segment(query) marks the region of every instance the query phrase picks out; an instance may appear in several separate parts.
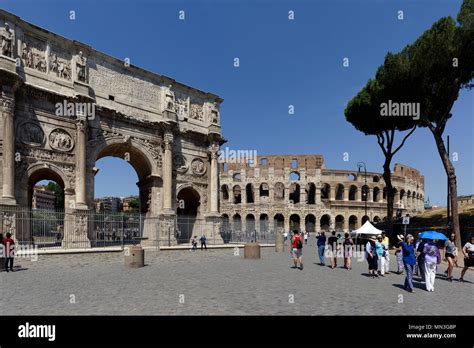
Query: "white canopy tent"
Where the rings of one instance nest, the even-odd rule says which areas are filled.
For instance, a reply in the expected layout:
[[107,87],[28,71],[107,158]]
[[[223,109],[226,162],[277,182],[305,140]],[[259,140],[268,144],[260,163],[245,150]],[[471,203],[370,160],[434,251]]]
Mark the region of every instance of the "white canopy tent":
[[364,235],[378,235],[382,233],[382,230],[380,230],[375,227],[367,220],[364,224],[363,226],[362,226],[358,229],[351,232],[351,234],[355,236]]

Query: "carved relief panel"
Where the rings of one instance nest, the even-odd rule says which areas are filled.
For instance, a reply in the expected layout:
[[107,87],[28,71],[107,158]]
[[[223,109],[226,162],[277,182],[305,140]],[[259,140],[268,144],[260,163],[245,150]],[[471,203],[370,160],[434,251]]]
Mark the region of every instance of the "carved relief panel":
[[25,36],[22,46],[22,50],[21,57],[23,61],[24,66],[29,68],[34,69],[43,73],[47,73],[46,50],[46,43],[38,39],[29,36]]
[[71,80],[72,73],[71,62],[72,58],[71,54],[67,51],[54,44],[51,45],[49,61],[50,67],[50,73],[60,78],[67,80]]
[[204,121],[204,118],[203,101],[199,99],[195,98],[191,98],[190,101],[190,118],[201,121]]

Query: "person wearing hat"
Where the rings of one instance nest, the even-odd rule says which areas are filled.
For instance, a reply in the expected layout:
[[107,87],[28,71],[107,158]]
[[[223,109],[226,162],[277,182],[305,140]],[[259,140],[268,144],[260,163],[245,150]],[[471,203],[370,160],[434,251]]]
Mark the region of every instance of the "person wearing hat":
[[414,238],[410,233],[406,237],[406,241],[399,243],[399,249],[402,253],[403,261],[406,274],[404,285],[404,289],[409,292],[414,293],[413,284],[413,269],[416,263],[415,248],[414,250],[413,242]]
[[368,241],[366,245],[366,257],[368,264],[369,276],[370,274],[373,278],[378,277],[377,270],[378,260],[378,256],[376,250],[376,238],[375,236],[371,236]]
[[403,243],[405,239],[403,235],[401,234],[399,235],[397,235],[398,242],[397,244],[397,248],[395,254],[397,262],[397,268],[398,266],[397,273],[398,274],[403,274],[404,270],[403,259],[403,254],[400,248],[400,245],[402,241]]

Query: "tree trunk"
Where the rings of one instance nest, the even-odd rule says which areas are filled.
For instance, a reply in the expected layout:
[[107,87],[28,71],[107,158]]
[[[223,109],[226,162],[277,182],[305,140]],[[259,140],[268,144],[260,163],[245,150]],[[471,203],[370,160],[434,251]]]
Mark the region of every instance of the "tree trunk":
[[394,240],[393,229],[393,206],[394,200],[393,193],[393,189],[391,181],[391,171],[390,166],[392,158],[386,156],[383,168],[384,169],[383,176],[385,183],[386,190],[387,208],[387,231],[386,231],[388,235],[390,240]]
[[447,175],[448,179],[450,193],[450,197],[452,220],[451,218],[452,226],[452,230],[455,235],[455,243],[459,251],[461,248],[461,239],[459,219],[458,211],[457,198],[457,184],[455,170],[453,165],[450,159],[448,154],[441,134],[435,130],[436,131],[432,131],[437,147],[440,156]]

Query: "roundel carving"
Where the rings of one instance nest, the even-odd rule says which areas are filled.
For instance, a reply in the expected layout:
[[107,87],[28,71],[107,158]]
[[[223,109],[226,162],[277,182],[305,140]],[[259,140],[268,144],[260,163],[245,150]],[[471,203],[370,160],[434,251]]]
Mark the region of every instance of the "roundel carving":
[[40,126],[36,123],[32,122],[26,122],[21,125],[19,132],[19,138],[22,143],[33,146],[41,146],[44,141],[44,133]]
[[68,151],[72,150],[74,146],[74,142],[73,139],[70,134],[62,129],[59,129],[59,128],[52,131],[49,136],[49,141],[51,148],[61,151]]
[[206,166],[203,160],[198,158],[196,158],[192,161],[191,166],[192,172],[197,175],[203,175],[206,171]]

